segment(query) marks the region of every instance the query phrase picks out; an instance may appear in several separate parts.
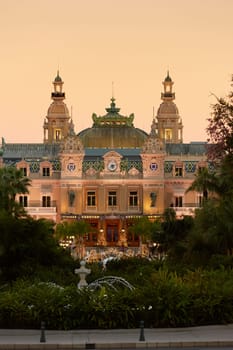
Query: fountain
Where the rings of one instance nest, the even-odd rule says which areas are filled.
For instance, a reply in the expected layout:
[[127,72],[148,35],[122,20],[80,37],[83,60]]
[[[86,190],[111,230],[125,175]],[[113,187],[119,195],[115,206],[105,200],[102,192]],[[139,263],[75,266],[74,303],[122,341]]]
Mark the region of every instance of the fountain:
[[119,285],[128,288],[129,290],[133,290],[134,288],[130,283],[123,278],[122,277],[114,276],[108,276],[102,277],[92,282],[88,285],[87,281],[86,280],[86,276],[91,273],[91,269],[87,269],[85,266],[86,262],[85,261],[81,261],[80,263],[81,267],[79,269],[75,269],[75,273],[79,275],[80,279],[80,280],[77,286],[79,290],[80,288],[86,287],[91,290],[95,290],[104,286],[107,286],[115,290],[117,290],[117,285]]
[[89,289],[94,290],[103,286],[106,285],[115,290],[117,290],[116,286],[119,285],[123,286],[131,290],[135,289],[134,288],[130,283],[123,278],[122,277],[114,276],[107,276],[100,278],[89,284],[88,287]]

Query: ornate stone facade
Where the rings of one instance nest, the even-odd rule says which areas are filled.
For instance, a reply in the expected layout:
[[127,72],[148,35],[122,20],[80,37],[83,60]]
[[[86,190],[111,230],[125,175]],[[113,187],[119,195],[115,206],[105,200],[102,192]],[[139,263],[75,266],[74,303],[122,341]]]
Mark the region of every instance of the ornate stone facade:
[[133,249],[139,246],[138,237],[134,237],[129,228],[135,218],[146,216],[152,219],[162,215],[165,209],[171,206],[175,209],[177,216],[192,215],[201,202],[201,194],[193,192],[185,193],[192,182],[199,166],[210,166],[206,161],[205,149],[206,143],[183,143],[183,126],[177,107],[174,102],[173,81],[168,73],[163,83],[165,91],[161,94],[162,102],[158,109],[157,117],[153,117],[150,134],[133,126],[134,115],[124,116],[120,114],[120,108],[116,107],[115,98],[111,98],[110,107],[106,108],[107,115],[99,116],[92,114],[93,125],[77,134],[74,131],[74,126],[67,107],[64,101],[63,82],[58,73],[53,83],[54,89],[51,95],[52,103],[49,108],[44,124],[44,141],[40,144],[9,144],[2,140],[0,162],[1,166],[7,166],[14,165],[18,168],[22,168],[25,176],[29,177],[32,181],[29,194],[25,196],[18,196],[18,200],[25,206],[29,214],[36,218],[44,217],[59,222],[63,220],[87,220],[94,229],[86,234],[85,243],[86,247],[107,247],[123,249],[127,247]]

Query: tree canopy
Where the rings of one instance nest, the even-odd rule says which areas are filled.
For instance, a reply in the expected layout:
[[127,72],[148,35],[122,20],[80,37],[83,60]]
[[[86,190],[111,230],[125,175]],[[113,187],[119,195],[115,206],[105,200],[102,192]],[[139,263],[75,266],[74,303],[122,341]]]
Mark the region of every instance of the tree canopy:
[[[224,98],[216,98],[216,102],[212,107],[212,114],[208,121],[207,133],[209,137],[208,153],[207,154],[209,161],[213,161],[215,168],[215,173],[209,173],[207,169],[199,171],[195,180],[188,190],[194,190],[203,191],[203,196],[206,200],[202,209],[197,210],[192,232],[189,237],[189,242],[188,247],[189,255],[193,260],[196,256],[198,262],[210,259],[212,255],[220,254],[224,255],[233,253],[233,206],[232,202],[233,194],[233,92],[231,92]],[[214,199],[208,196],[209,191],[215,192],[218,196]]]
[[1,210],[0,215],[0,266],[1,272],[0,277],[6,280],[10,280],[24,276],[36,276],[38,270],[52,268],[52,266],[59,266],[65,268],[64,262],[69,263],[69,256],[59,245],[57,241],[54,237],[54,222],[44,219],[35,220],[35,219],[28,217],[20,218],[12,217],[12,215]]
[[65,241],[68,240],[69,242],[69,246],[68,246],[71,250],[71,252],[72,256],[76,259],[77,257],[82,258],[84,253],[84,236],[94,230],[93,229],[92,226],[87,222],[83,220],[77,220],[73,221],[64,221],[56,225],[55,234],[56,238],[61,241]]
[[216,97],[216,103],[212,105],[212,110],[211,117],[207,119],[209,123],[207,128],[208,140],[210,144],[208,146],[208,155],[209,159],[216,160],[221,160],[227,155],[231,155],[233,151],[233,92],[231,92],[224,98],[220,98]]
[[218,179],[215,174],[215,173],[210,172],[207,167],[200,167],[202,168],[198,168],[198,170],[195,176],[195,179],[191,185],[186,191],[186,192],[195,191],[201,192],[203,196],[203,199],[206,200],[208,199],[209,192],[217,192],[219,191],[218,184]]
[[88,223],[83,220],[74,220],[76,221],[67,222],[69,221],[64,221],[56,225],[55,233],[57,238],[60,239],[64,239],[68,237],[82,238],[85,234],[89,232],[92,228],[89,223]]

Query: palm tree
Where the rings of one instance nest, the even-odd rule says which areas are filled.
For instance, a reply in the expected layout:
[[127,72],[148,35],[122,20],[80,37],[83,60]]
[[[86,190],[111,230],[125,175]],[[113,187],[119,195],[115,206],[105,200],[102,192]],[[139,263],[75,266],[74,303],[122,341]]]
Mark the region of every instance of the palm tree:
[[[55,235],[60,241],[63,240],[67,240],[71,243],[70,247],[74,249],[74,253],[78,252],[78,257],[81,258],[83,257],[83,253],[84,235],[91,231],[93,229],[92,228],[89,223],[88,223],[83,220],[78,220],[70,222],[65,221],[56,225]],[[72,255],[75,257],[75,254]]]
[[[141,255],[147,254],[147,249],[149,253],[149,245],[152,241],[153,233],[153,222],[150,221],[148,217],[144,216],[134,220],[133,225],[128,228],[129,233],[134,233],[138,238],[139,236],[140,254],[143,254]],[[144,251],[145,246],[146,247],[146,251]]]
[[21,207],[16,201],[16,194],[24,194],[29,193],[28,186],[29,188],[31,180],[23,175],[21,170],[12,166],[10,167],[6,167],[0,168],[0,209],[3,209],[12,214],[17,216],[24,212]]
[[159,248],[160,246],[160,251],[166,255],[170,258],[175,259],[178,261],[182,258],[186,250],[186,241],[190,231],[193,225],[193,218],[190,216],[185,216],[181,219],[176,217],[176,211],[172,208],[166,208],[163,215],[163,220],[161,226],[161,232],[158,238]]
[[196,178],[191,185],[186,191],[186,193],[192,191],[202,192],[203,196],[203,198],[206,202],[207,198],[208,200],[209,192],[214,192],[218,193],[219,192],[218,183],[218,179],[214,173],[209,172],[209,170],[205,167],[199,167],[196,176],[195,174]]
[[132,232],[141,238],[141,243],[145,243],[146,241],[150,240],[152,233],[152,222],[147,218],[149,217],[142,217],[140,218],[135,220],[132,226],[129,227],[129,231]]

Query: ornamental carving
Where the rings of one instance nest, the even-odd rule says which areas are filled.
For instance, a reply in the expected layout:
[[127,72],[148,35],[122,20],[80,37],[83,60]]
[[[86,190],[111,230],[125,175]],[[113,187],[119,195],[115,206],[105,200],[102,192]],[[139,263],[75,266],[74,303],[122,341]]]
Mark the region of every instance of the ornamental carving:
[[142,148],[142,153],[149,153],[153,154],[155,153],[159,153],[163,152],[164,146],[163,147],[163,142],[158,138],[157,137],[149,136],[147,140],[145,142]]
[[61,152],[64,153],[84,153],[84,148],[82,143],[80,139],[75,135],[69,135],[71,136],[67,136],[61,144]]
[[134,167],[130,169],[128,173],[130,174],[128,175],[135,176],[139,175],[139,171]]

